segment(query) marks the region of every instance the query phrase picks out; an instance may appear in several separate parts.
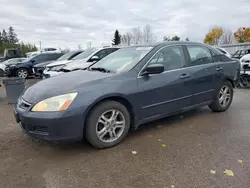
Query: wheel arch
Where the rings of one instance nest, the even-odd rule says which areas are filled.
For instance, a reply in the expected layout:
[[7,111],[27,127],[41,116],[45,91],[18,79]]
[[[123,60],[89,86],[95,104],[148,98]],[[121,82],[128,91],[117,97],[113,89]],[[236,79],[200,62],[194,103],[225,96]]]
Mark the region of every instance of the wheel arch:
[[233,79],[229,78],[225,78],[224,81],[229,81],[232,85],[234,89],[235,87],[235,81],[234,83]]
[[92,110],[98,105],[103,102],[108,101],[115,101],[120,103],[126,107],[128,111],[130,116],[131,128],[134,128],[135,124],[135,112],[134,108],[132,104],[124,95],[118,94],[114,94],[110,95],[107,95],[100,98],[96,100],[87,108],[84,118],[84,124],[86,124],[86,122]]

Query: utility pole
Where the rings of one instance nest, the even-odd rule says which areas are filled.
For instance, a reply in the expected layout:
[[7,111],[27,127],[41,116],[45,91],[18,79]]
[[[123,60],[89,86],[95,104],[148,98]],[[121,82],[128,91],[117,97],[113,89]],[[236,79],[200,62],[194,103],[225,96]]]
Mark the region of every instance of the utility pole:
[[41,41],[39,41],[40,51],[41,49]]

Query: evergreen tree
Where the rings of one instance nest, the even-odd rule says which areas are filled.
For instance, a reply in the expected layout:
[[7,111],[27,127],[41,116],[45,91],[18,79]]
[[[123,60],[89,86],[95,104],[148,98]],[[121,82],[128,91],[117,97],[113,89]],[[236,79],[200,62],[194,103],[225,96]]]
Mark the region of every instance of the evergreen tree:
[[2,43],[4,44],[8,44],[8,37],[6,32],[3,28],[2,35]]
[[18,41],[16,33],[14,31],[13,27],[10,26],[9,28],[8,35],[8,40],[10,44],[16,44]]
[[111,44],[115,45],[119,45],[121,42],[121,35],[120,35],[118,30],[116,30],[114,35],[114,39],[112,41],[113,43]]
[[2,41],[2,34],[0,30],[0,46],[3,42]]
[[180,41],[180,37],[176,36],[175,35],[172,39],[172,41]]

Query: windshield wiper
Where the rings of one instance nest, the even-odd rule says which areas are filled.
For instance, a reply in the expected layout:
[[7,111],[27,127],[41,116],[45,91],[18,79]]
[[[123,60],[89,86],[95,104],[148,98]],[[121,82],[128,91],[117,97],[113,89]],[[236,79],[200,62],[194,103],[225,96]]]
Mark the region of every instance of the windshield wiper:
[[112,72],[111,71],[105,68],[99,67],[95,67],[88,69],[91,70],[96,71],[94,70],[98,71],[108,73]]

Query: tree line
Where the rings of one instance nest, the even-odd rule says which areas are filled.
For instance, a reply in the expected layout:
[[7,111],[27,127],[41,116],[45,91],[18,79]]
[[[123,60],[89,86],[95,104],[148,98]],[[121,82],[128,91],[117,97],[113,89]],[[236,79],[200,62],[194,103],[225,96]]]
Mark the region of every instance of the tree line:
[[[133,28],[130,30],[122,34],[117,30],[115,31],[113,41],[112,39],[112,44],[114,45],[118,45],[120,44],[128,46],[132,45],[141,44],[151,44],[155,42],[156,42],[156,37],[153,32],[152,27],[148,24],[146,24],[143,28],[137,27]],[[179,41],[181,40],[179,36],[176,35],[172,37],[168,36],[164,36],[162,40],[165,41]],[[189,41],[189,38],[186,38],[185,41]]]
[[204,43],[206,43],[212,45],[228,44],[239,43],[250,42],[250,28],[242,27],[239,28],[234,32],[231,30],[230,29],[217,26],[216,26],[212,28],[211,28],[207,34],[205,36]]
[[5,49],[8,48],[20,48],[21,52],[23,56],[28,52],[32,51],[36,51],[38,50],[36,46],[32,44],[28,43],[29,44],[22,43],[24,42],[19,42],[19,40],[17,34],[15,32],[13,27],[11,25],[8,29],[8,31],[5,30],[7,29],[2,29],[4,30],[0,31],[0,54],[3,54]]
[[[212,45],[228,44],[239,43],[250,42],[250,28],[244,27],[242,27],[238,28],[234,33],[231,29],[216,26],[216,27],[211,28],[207,34],[205,35],[204,42],[205,43]],[[113,41],[112,39],[112,44],[115,45],[121,45],[119,44],[130,46],[130,45],[139,44],[150,44],[154,42],[156,42],[156,37],[153,33],[152,27],[148,24],[143,27],[144,28],[137,27],[133,28],[129,31],[126,32],[122,34],[117,30],[115,31]],[[172,37],[168,36],[163,36],[163,41],[179,41],[181,40],[179,36],[176,35]],[[188,36],[185,40],[185,41],[189,41],[189,40]]]

